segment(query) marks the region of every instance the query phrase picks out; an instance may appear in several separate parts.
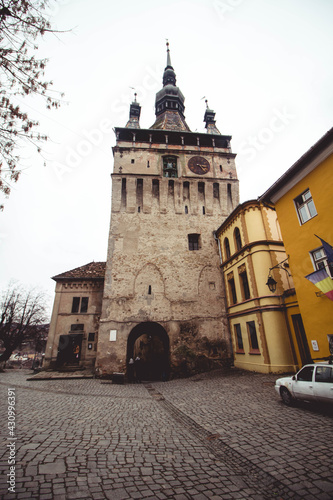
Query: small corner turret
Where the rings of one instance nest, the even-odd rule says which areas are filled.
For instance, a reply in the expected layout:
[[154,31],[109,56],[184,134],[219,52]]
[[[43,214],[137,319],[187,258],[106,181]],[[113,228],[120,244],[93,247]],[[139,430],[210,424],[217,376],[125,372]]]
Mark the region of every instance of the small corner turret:
[[129,119],[126,125],[126,128],[132,128],[139,129],[140,127],[139,118],[140,120],[141,107],[139,103],[137,101],[137,95],[135,92],[134,96],[134,100],[131,104],[130,106]]
[[205,101],[206,105],[206,109],[204,117],[205,127],[207,129],[207,133],[210,134],[216,134],[221,135],[220,132],[216,126],[215,117],[215,112],[211,109],[208,106],[208,100],[206,99]]

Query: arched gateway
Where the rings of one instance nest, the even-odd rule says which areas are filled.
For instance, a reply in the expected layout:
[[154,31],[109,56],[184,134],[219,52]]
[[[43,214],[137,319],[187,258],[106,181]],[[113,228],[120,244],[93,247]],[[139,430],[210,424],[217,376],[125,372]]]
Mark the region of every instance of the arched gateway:
[[166,331],[160,324],[153,322],[144,322],[135,326],[131,331],[128,337],[127,344],[127,366],[130,358],[135,359],[138,355],[141,359],[142,380],[166,380],[169,376],[170,368],[169,338]]

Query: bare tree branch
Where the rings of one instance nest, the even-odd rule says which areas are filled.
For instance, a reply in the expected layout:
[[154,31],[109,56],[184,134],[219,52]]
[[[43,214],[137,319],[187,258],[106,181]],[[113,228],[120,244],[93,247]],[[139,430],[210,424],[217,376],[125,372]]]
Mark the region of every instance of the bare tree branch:
[[34,289],[26,291],[17,285],[11,285],[1,298],[0,307],[0,346],[4,350],[0,355],[0,363],[7,361],[14,350],[18,348],[24,340],[37,340],[40,333],[40,325],[45,324],[46,320],[46,307],[43,293]]
[[[40,126],[38,122],[30,119],[27,113],[22,111],[16,100],[16,96],[23,96],[36,95],[44,99],[46,109],[59,108],[63,94],[58,93],[56,98],[52,97],[49,86],[52,86],[52,82],[43,80],[47,59],[39,59],[35,57],[35,52],[38,48],[36,40],[43,37],[44,33],[60,33],[56,30],[53,30],[45,12],[46,7],[56,0],[0,0],[0,6],[0,191],[7,197],[10,193],[12,183],[17,182],[20,174],[19,164],[20,158],[18,151],[22,140],[32,142],[40,153],[40,143],[46,140],[48,136],[32,132]],[[0,211],[4,206],[0,205]]]

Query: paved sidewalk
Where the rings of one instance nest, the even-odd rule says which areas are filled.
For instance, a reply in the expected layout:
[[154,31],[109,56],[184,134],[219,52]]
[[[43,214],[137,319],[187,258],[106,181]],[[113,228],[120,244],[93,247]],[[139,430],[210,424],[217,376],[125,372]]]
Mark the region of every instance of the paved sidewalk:
[[[98,499],[122,500],[129,499],[235,499],[311,499],[329,500],[333,498],[332,427],[333,408],[301,404],[290,408],[283,406],[274,390],[275,376],[254,374],[233,370],[228,374],[218,372],[197,376],[190,379],[127,385],[116,385],[96,379],[39,380],[27,381],[30,371],[21,370],[9,371],[0,375],[0,389],[4,403],[1,407],[1,434],[5,440],[0,452],[1,464],[0,497],[4,499],[39,499],[43,500]],[[16,404],[15,441],[10,438],[8,426],[8,391],[11,387],[15,389]],[[16,454],[15,475],[15,493],[8,492],[10,467],[8,462]]]

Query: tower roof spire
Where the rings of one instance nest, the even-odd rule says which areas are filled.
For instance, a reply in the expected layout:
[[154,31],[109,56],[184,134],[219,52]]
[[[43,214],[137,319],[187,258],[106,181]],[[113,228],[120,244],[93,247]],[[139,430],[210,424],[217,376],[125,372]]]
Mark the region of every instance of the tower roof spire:
[[169,45],[168,39],[166,43],[167,49],[167,63],[164,71],[163,78],[163,86],[170,85],[176,86],[176,75],[171,63],[171,59]]
[[171,62],[169,43],[167,39],[166,43],[167,51],[167,64],[164,70],[163,77],[163,88],[156,94],[155,109],[156,120],[151,129],[157,129],[185,131],[191,131],[185,121],[184,112],[185,108],[184,103],[185,98],[180,90],[176,85],[176,75]]

